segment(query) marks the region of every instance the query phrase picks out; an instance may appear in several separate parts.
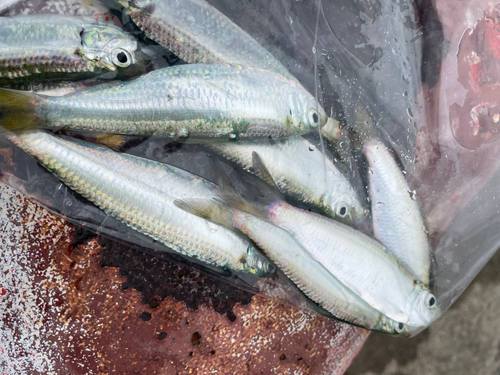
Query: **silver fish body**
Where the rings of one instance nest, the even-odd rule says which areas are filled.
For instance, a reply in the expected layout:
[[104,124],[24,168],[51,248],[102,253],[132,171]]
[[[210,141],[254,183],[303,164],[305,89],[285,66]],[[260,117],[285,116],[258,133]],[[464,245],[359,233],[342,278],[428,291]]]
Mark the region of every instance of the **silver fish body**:
[[187,213],[173,204],[174,197],[150,186],[146,183],[123,173],[113,167],[113,163],[104,163],[94,156],[100,151],[95,146],[86,150],[79,144],[75,144],[41,131],[31,131],[8,137],[21,147],[68,186],[91,201],[110,215],[136,230],[153,238],[181,253],[199,259],[208,263],[237,271],[265,275],[274,271],[273,266],[246,240],[234,233],[222,227],[208,223],[203,219]]
[[367,212],[362,206],[353,188],[349,182],[325,155],[308,141],[300,137],[290,137],[270,143],[269,140],[246,141],[209,144],[210,148],[229,160],[237,164],[247,171],[251,171],[261,177],[260,171],[253,170],[253,152],[258,154],[279,190],[283,193],[303,202],[314,205],[327,215],[348,222],[359,222],[367,216]]
[[13,119],[3,121],[10,130],[21,122],[15,116],[30,116],[26,113],[33,110],[35,115],[26,120],[33,126],[117,134],[150,136],[150,135],[185,138],[217,138],[223,140],[238,138],[282,137],[306,133],[327,121],[315,110],[316,102],[312,96],[299,85],[275,73],[253,68],[233,65],[193,64],[171,67],[155,71],[131,81],[98,87],[67,96],[47,98],[35,95],[0,89],[0,106],[14,106],[27,108],[22,114],[12,112]]
[[380,141],[370,140],[364,143],[364,151],[370,166],[370,170],[368,174],[373,220],[374,235],[423,283],[429,285],[430,259],[430,247],[424,223],[417,203],[404,176],[385,146]]
[[124,6],[126,11],[137,26],[143,30],[148,37],[170,50],[182,59],[189,63],[212,63],[223,64],[228,63],[244,65],[273,71],[290,79],[296,80],[280,62],[254,39],[224,15],[204,0],[117,0]]
[[98,23],[88,18],[46,14],[31,16],[0,17],[0,82],[7,83],[28,79],[69,78],[93,77],[97,74],[125,68],[135,63],[135,52],[137,48],[137,41],[131,36],[114,25]]
[[217,185],[201,177],[180,168],[164,163],[151,160],[128,154],[116,152],[108,148],[100,146],[84,141],[64,137],[63,140],[69,145],[77,151],[90,156],[96,162],[111,166],[115,170],[134,179],[139,181],[176,199],[190,199],[192,198],[209,200],[220,197],[220,190]]
[[428,289],[379,242],[350,227],[317,214],[296,208],[282,201],[277,201],[267,207],[269,220],[275,224],[289,231],[300,244],[310,253],[313,258],[325,266],[336,278],[373,307],[395,321],[402,323],[411,327],[425,327],[429,324],[438,316],[440,311],[436,299]]
[[407,333],[404,326],[388,318],[372,307],[338,280],[323,266],[312,257],[293,237],[289,232],[274,225],[269,222],[251,214],[234,209],[232,216],[233,226],[250,237],[292,281],[310,298],[338,319],[370,329],[394,334],[399,333]]

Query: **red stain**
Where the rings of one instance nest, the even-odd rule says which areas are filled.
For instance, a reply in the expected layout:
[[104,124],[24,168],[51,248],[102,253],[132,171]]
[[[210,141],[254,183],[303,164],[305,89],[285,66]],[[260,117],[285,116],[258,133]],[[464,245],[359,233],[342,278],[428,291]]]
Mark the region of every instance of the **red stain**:
[[490,46],[490,50],[495,58],[500,59],[500,32],[498,23],[499,19],[497,12],[491,12],[490,15],[485,17],[487,19],[486,28],[486,33]]
[[[0,296],[4,296],[7,292],[4,288],[0,288]],[[3,353],[3,348],[2,351]]]

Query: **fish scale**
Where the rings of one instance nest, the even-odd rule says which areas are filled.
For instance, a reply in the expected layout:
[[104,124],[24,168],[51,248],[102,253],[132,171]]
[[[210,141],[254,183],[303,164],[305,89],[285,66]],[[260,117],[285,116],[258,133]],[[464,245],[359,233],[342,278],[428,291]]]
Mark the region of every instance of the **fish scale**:
[[[257,153],[270,174],[271,178],[281,192],[305,203],[314,205],[327,215],[345,221],[358,223],[364,219],[367,215],[356,193],[351,185],[330,160],[323,155],[319,150],[308,141],[300,137],[291,137],[270,143],[269,140],[244,141],[232,143],[215,143],[207,146],[244,169],[253,173],[260,177],[262,171],[254,170],[253,159],[253,152]],[[341,212],[343,207],[346,212]]]
[[337,279],[322,265],[311,257],[304,248],[297,243],[289,232],[251,214],[241,211],[235,210],[232,217],[234,227],[246,234],[251,238],[306,295],[332,314],[338,319],[370,329],[390,333],[397,333],[396,328],[397,322],[391,320],[372,307],[354,293]]
[[370,187],[369,189],[372,205],[373,225],[375,237],[379,239],[397,258],[411,270],[420,281],[428,286],[429,280],[431,252],[425,226],[417,202],[412,193],[404,176],[384,144],[377,140],[369,140],[364,143],[364,149],[370,168],[368,175]]
[[116,0],[123,6],[134,22],[149,38],[167,48],[188,63],[232,63],[255,67],[273,71],[293,80],[296,80],[280,62],[254,39],[223,14],[205,1],[201,0],[166,0],[138,1]]
[[21,147],[72,189],[91,201],[103,210],[132,228],[155,239],[176,251],[215,265],[229,268],[235,271],[247,272],[263,275],[270,274],[273,268],[263,256],[246,240],[226,229],[214,225],[209,226],[206,221],[180,209],[173,204],[175,197],[158,190],[144,182],[123,173],[109,164],[93,157],[99,150],[96,146],[87,153],[82,143],[76,144],[40,131],[29,131],[16,136],[9,135],[10,139]]
[[[194,64],[171,67],[155,71],[131,81],[106,85],[60,97],[43,97],[36,94],[0,89],[0,106],[6,107],[15,106],[26,108],[22,113],[10,112],[11,119],[4,119],[4,126],[9,129],[19,126],[33,126],[94,132],[150,136],[235,139],[242,138],[283,137],[306,133],[327,121],[323,110],[316,111],[316,100],[298,84],[272,72],[236,65]],[[195,96],[191,96],[191,88]]]
[[394,320],[415,327],[425,327],[439,315],[440,310],[436,303],[436,299],[425,285],[418,281],[414,275],[385,247],[379,242],[350,227],[320,215],[296,208],[282,201],[276,201],[267,207],[267,216],[270,221],[292,233],[294,237],[309,253],[315,259],[322,264],[341,282],[373,307]]

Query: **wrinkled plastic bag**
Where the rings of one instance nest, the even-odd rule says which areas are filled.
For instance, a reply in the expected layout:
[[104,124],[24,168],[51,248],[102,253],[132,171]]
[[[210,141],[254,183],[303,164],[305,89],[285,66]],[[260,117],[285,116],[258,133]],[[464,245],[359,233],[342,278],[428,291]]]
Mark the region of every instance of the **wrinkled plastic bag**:
[[[209,2],[257,40],[286,66],[293,75],[319,100],[326,112],[340,122],[341,130],[337,140],[328,141],[318,132],[304,136],[337,161],[368,208],[366,162],[352,135],[374,131],[393,151],[420,205],[432,246],[431,288],[444,312],[455,301],[499,246],[500,235],[497,230],[500,210],[496,197],[499,191],[497,124],[500,119],[498,99],[497,68],[500,52],[499,10],[485,1],[439,2],[423,1],[315,1],[213,0]],[[112,238],[135,243],[146,249],[167,250],[163,246],[131,230],[70,190],[21,151],[2,139],[2,178],[69,220]],[[210,152],[201,145],[189,145],[156,138],[146,139],[129,137],[118,148],[122,151],[172,164],[214,181]],[[41,0],[20,3],[3,14],[58,13],[90,16],[120,25],[124,21],[97,2],[82,0],[65,0],[45,2]],[[224,282],[303,307],[316,308],[280,276],[277,280],[261,280],[245,275],[229,275],[205,265],[197,265],[209,272],[217,272]],[[175,58],[152,43],[144,48],[155,52],[152,69],[179,63]],[[14,168],[6,166],[11,158]]]

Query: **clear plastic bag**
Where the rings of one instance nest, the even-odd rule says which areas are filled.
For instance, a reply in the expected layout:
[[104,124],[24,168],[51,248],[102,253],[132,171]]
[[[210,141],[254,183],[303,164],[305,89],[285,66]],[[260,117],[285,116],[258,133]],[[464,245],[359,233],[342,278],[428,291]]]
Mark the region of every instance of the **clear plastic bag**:
[[[359,140],[364,137],[377,136],[392,150],[420,206],[432,248],[431,288],[443,312],[454,302],[496,250],[500,239],[496,229],[500,210],[496,201],[499,179],[497,157],[496,124],[500,118],[495,100],[496,82],[498,10],[485,2],[461,1],[458,6],[443,2],[342,1],[328,2],[303,0],[255,1],[214,0],[209,2],[255,39],[281,62],[320,103],[328,115],[340,121],[340,132],[328,140],[317,131],[303,136],[333,160],[348,178],[365,206],[369,207],[367,174],[368,168]],[[165,250],[163,246],[133,231],[72,192],[18,149],[14,154],[15,169],[4,168],[2,178],[19,187],[23,185],[26,193],[67,218],[113,238],[132,242],[148,248]],[[180,143],[163,139],[130,137],[119,145],[120,151],[172,164],[213,181],[218,180],[211,167],[213,152],[202,145]],[[101,4],[93,5],[85,1],[61,0],[56,6],[33,3],[17,5],[5,14],[60,12],[90,16],[118,23],[129,21],[115,12],[110,14]],[[281,275],[278,282],[240,275],[236,279],[221,273],[221,278],[239,287],[299,305],[315,308]],[[144,51],[154,58],[151,69],[182,63],[167,51],[145,39]],[[359,229],[372,236],[372,230],[369,225]],[[230,172],[236,186],[239,174]],[[9,149],[9,143],[3,140],[1,148]],[[210,272],[220,272],[209,267]]]

